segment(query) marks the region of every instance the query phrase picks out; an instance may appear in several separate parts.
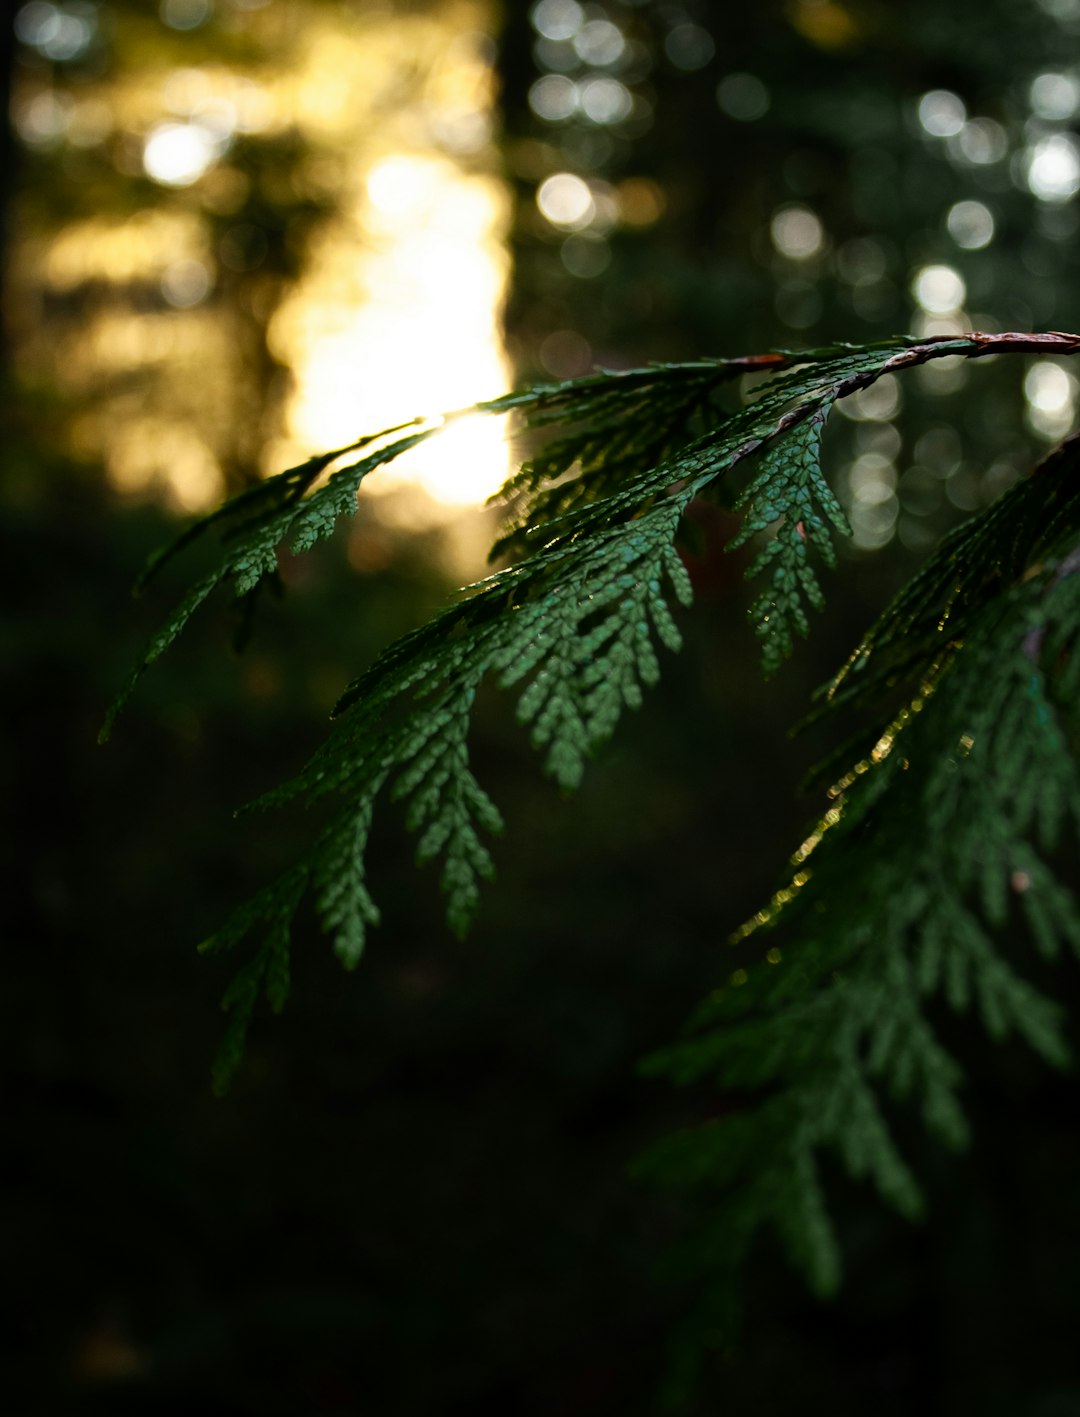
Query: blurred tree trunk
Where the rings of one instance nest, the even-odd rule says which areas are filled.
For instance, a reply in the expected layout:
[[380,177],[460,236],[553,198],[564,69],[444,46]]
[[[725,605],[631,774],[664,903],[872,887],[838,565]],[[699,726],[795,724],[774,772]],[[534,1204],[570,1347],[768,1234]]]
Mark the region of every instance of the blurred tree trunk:
[[[15,187],[18,150],[14,140],[11,109],[12,79],[15,60],[14,4],[4,6],[0,19],[0,102],[4,119],[0,125],[0,289],[5,288],[7,283],[10,236],[9,228],[12,193]],[[5,314],[0,317],[0,377],[6,372],[9,364],[9,341]],[[6,302],[1,303],[6,311]]]

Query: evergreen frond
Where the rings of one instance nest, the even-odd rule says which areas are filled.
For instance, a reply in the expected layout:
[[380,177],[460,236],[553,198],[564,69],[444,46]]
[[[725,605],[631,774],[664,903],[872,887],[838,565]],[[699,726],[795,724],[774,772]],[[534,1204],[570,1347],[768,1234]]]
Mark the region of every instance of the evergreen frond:
[[[918,1106],[926,1126],[952,1147],[964,1145],[968,1130],[959,1099],[961,1071],[927,1019],[926,1001],[938,996],[955,1012],[975,1010],[991,1038],[1016,1035],[1053,1067],[1070,1063],[1061,1007],[1023,978],[1010,937],[1025,923],[1039,951],[1052,958],[1065,946],[1080,955],[1080,902],[1055,872],[1056,852],[1080,844],[1080,712],[1073,690],[1080,624],[1080,518],[1069,491],[1070,516],[1037,517],[1038,534],[1018,533],[1019,521],[994,507],[961,535],[974,540],[1005,527],[1025,549],[1002,556],[1012,582],[994,567],[991,588],[969,576],[953,600],[963,608],[963,640],[952,642],[947,662],[880,734],[873,750],[833,787],[828,811],[793,857],[791,882],[734,937],[740,941],[766,932],[761,963],[735,972],[695,1015],[686,1038],[646,1061],[646,1071],[682,1084],[709,1077],[727,1091],[750,1089],[760,1100],[718,1123],[661,1144],[639,1164],[642,1174],[685,1181],[707,1194],[711,1227],[730,1212],[733,1224],[748,1225],[742,1197],[747,1189],[784,1200],[754,1213],[751,1228],[771,1225],[818,1292],[837,1277],[825,1238],[830,1226],[813,1182],[816,1155],[831,1150],[854,1177],[870,1177],[885,1200],[912,1218],[919,1212],[918,1188],[890,1136],[886,1102]],[[930,566],[924,576],[927,608],[957,585]],[[1049,459],[1038,476],[1071,470],[1072,447]],[[707,1259],[697,1268],[707,1286],[735,1282],[729,1267],[710,1274]],[[895,642],[871,633],[864,642],[867,658]]]
[[127,682],[110,707],[98,738],[106,740],[142,675],[175,640],[195,612],[221,584],[229,586],[237,599],[250,594],[264,578],[275,575],[279,550],[304,551],[332,531],[339,517],[355,510],[356,494],[364,477],[430,437],[438,427],[430,427],[391,442],[357,462],[335,471],[321,487],[311,490],[330,465],[348,453],[401,431],[397,427],[361,439],[348,447],[320,456],[245,490],[221,508],[205,516],[150,559],[135,588],[140,591],[172,560],[206,532],[216,532],[220,546],[219,561],[211,573],[192,587],[139,656]]
[[809,556],[814,551],[830,569],[837,563],[830,528],[850,537],[851,531],[842,508],[823,477],[820,466],[822,431],[832,404],[825,401],[789,438],[770,447],[760,472],[736,500],[735,510],[747,510],[742,527],[728,548],[742,546],[753,536],[776,527],[772,538],[759,553],[746,573],[751,579],[771,568],[770,585],[755,603],[750,613],[763,648],[764,673],[773,673],[793,651],[793,631],[805,637],[809,628],[803,604],[804,600],[818,610],[824,607],[824,595]]
[[884,686],[925,676],[948,644],[962,639],[969,617],[1034,564],[1044,548],[1053,544],[1059,528],[1074,525],[1080,500],[1080,435],[1074,434],[1058,447],[1025,478],[1013,485],[986,511],[969,519],[946,537],[866,633],[845,665],[827,687],[829,701],[844,704],[871,699]]
[[[797,929],[799,946],[733,982],[699,1012],[693,1035],[651,1065],[680,1079],[708,1076],[770,1094],[737,1149],[772,1200],[745,1224],[771,1223],[819,1290],[832,1288],[840,1271],[818,1177],[817,1153],[830,1148],[907,1215],[918,1210],[916,1187],[890,1138],[880,1097],[911,1101],[949,1142],[963,1139],[956,1068],[926,1023],[920,1000],[938,992],[959,1008],[973,999],[993,1033],[1017,1032],[1053,1062],[1064,1060],[1058,1015],[995,950],[992,933],[1018,911],[1046,954],[1080,939],[1074,900],[1053,874],[1050,852],[1077,820],[1077,785],[1059,767],[1076,737],[1065,707],[1077,701],[1076,623],[1062,607],[1077,592],[1065,540],[1078,530],[1074,443],[987,513],[956,533],[858,649],[833,705],[902,682],[916,686],[907,707],[880,735],[872,754],[839,784],[824,822],[799,852],[795,877],[753,924]],[[476,691],[486,679],[517,696],[517,714],[555,782],[566,792],[660,673],[660,650],[680,647],[672,603],[690,604],[690,581],[675,544],[690,501],[759,460],[735,501],[746,517],[734,544],[761,541],[749,573],[766,581],[752,612],[767,673],[777,669],[823,596],[817,568],[835,564],[832,536],[848,527],[820,467],[821,431],[836,401],[891,373],[951,354],[975,358],[998,349],[1075,353],[1075,337],[974,334],[656,367],[519,391],[476,407],[483,413],[515,415],[527,431],[558,431],[504,487],[508,522],[496,550],[514,559],[383,653],[342,695],[329,738],[294,778],[253,804],[271,808],[299,800],[329,815],[306,856],[234,916],[208,946],[222,950],[251,935],[256,947],[225,998],[232,1018],[216,1076],[220,1086],[234,1068],[260,992],[278,1009],[287,994],[290,926],[305,894],[347,968],[357,963],[378,913],[365,874],[366,841],[380,800],[400,800],[421,861],[439,860],[450,926],[466,930],[493,862],[486,840],[501,830],[501,816],[470,768],[467,740]],[[167,557],[205,531],[219,536],[218,565],[188,593],[138,663],[104,730],[144,669],[160,655],[219,584],[245,596],[274,570],[281,549],[306,550],[354,510],[361,480],[438,431],[419,422],[364,440],[251,489],[183,535]],[[733,412],[723,407],[722,389],[743,373],[767,376]],[[332,472],[333,463],[359,448],[374,450]]]

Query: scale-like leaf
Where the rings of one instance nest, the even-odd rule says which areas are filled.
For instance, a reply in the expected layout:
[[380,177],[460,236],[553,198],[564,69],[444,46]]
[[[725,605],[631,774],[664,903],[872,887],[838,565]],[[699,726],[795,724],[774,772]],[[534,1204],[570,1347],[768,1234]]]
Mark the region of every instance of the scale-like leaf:
[[[440,859],[450,924],[465,929],[493,863],[484,838],[501,830],[501,817],[470,768],[467,739],[475,695],[485,678],[518,695],[518,712],[553,779],[567,790],[660,673],[661,651],[681,644],[670,602],[690,603],[690,583],[675,546],[681,520],[692,499],[755,466],[736,500],[746,517],[734,544],[763,540],[749,573],[766,579],[753,613],[767,672],[777,668],[824,596],[818,568],[832,566],[846,520],[820,468],[821,432],[834,403],[888,375],[950,354],[974,358],[999,350],[1067,354],[1080,348],[1077,337],[972,334],[659,366],[519,391],[477,407],[483,414],[514,415],[530,438],[557,431],[506,485],[507,525],[496,549],[516,558],[389,649],[345,691],[329,738],[294,779],[260,798],[263,808],[301,800],[330,814],[306,856],[234,917],[215,940],[218,948],[254,935],[257,950],[228,997],[233,1016],[219,1080],[233,1067],[260,990],[279,1008],[287,992],[290,921],[307,891],[346,966],[355,964],[378,914],[363,864],[372,817],[382,796],[401,799],[421,860]],[[958,1003],[975,997],[989,1027],[1020,1031],[1048,1057],[1060,1057],[1056,1016],[981,941],[1015,906],[1017,873],[1039,887],[1018,899],[1045,952],[1080,939],[1080,925],[1068,896],[1051,887],[1045,854],[1076,815],[1076,784],[1055,771],[1068,736],[1061,705],[1078,698],[1076,578],[1061,539],[1078,530],[1076,448],[1069,444],[990,512],[955,534],[858,649],[833,704],[909,679],[921,686],[860,768],[843,781],[812,845],[829,833],[828,848],[799,870],[754,925],[788,914],[806,923],[801,900],[828,892],[834,839],[846,843],[842,879],[848,909],[828,914],[828,933],[811,927],[796,964],[772,962],[702,1011],[701,1033],[662,1062],[677,1076],[704,1069],[758,1087],[803,1078],[786,1115],[796,1119],[842,1086],[851,1105],[824,1109],[829,1123],[801,1131],[796,1163],[786,1136],[760,1164],[788,1169],[791,1211],[819,1233],[805,1260],[820,1285],[835,1267],[821,1221],[812,1152],[830,1145],[907,1210],[913,1196],[874,1103],[876,1088],[914,1099],[946,1135],[961,1134],[951,1066],[923,1025],[918,999],[941,988]],[[415,422],[314,460],[246,492],[181,536],[159,564],[205,532],[219,537],[218,565],[189,591],[140,660],[107,725],[141,672],[166,649],[218,584],[245,596],[275,571],[280,550],[305,551],[354,510],[362,479],[436,433],[438,425]],[[941,838],[942,874],[926,880],[898,865],[924,822]],[[738,407],[731,384],[745,373],[766,377]],[[901,731],[912,773],[901,773],[892,746]],[[873,900],[891,900],[889,920],[872,928]],[[965,955],[941,924],[948,919],[967,942]],[[880,978],[889,976],[892,1012],[883,1011]],[[848,889],[861,870],[876,893]],[[332,472],[335,462],[363,447],[365,456]]]

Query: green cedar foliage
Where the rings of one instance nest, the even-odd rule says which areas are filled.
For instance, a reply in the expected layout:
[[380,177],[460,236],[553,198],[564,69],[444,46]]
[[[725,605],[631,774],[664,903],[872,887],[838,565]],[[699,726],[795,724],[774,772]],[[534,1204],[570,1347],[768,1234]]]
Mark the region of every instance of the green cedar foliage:
[[[762,947],[696,1014],[681,1042],[646,1061],[645,1070],[684,1084],[707,1078],[746,1101],[737,1111],[656,1146],[639,1170],[705,1193],[709,1223],[684,1249],[685,1266],[705,1279],[697,1331],[724,1332],[738,1268],[759,1228],[771,1226],[817,1293],[835,1290],[842,1268],[818,1169],[829,1151],[907,1217],[920,1214],[920,1189],[892,1138],[882,1105],[907,1104],[951,1147],[965,1141],[959,1067],[936,1034],[927,1006],[939,996],[955,1011],[974,1009],[993,1038],[1017,1034],[1054,1067],[1068,1062],[1060,1010],[1024,979],[1013,940],[1021,923],[1045,957],[1080,948],[1080,909],[1057,869],[1080,831],[1080,442],[1073,436],[992,506],[954,531],[865,636],[816,712],[872,711],[878,723],[831,786],[827,813],[792,857],[790,882],[734,937]],[[525,429],[554,432],[502,489],[508,517],[494,551],[508,563],[390,648],[344,692],[329,737],[299,774],[252,805],[323,807],[325,816],[307,854],[235,913],[202,949],[253,948],[224,997],[231,1021],[215,1069],[215,1087],[227,1087],[260,995],[279,1011],[288,995],[291,920],[307,894],[345,967],[356,966],[378,913],[364,874],[365,846],[377,801],[400,799],[421,861],[440,860],[449,925],[464,932],[493,866],[486,840],[501,830],[500,814],[469,766],[468,735],[473,697],[485,677],[517,695],[517,715],[559,787],[573,790],[589,760],[659,676],[662,651],[680,647],[671,603],[690,604],[690,583],[676,546],[681,520],[692,499],[723,484],[745,520],[733,543],[760,546],[749,571],[763,586],[751,613],[767,673],[777,669],[823,599],[819,571],[835,564],[833,537],[848,532],[844,515],[820,468],[821,430],[836,400],[896,371],[948,355],[1080,352],[1078,336],[973,334],[660,366],[524,390],[477,407],[481,412],[514,414]],[[151,571],[201,533],[218,535],[217,567],[193,587],[143,654],[103,733],[137,679],[219,584],[244,597],[275,572],[278,549],[305,550],[354,510],[361,480],[438,430],[418,420],[270,479],[201,521],[156,559]],[[740,402],[731,385],[746,374],[755,386]]]
[[962,1070],[938,1037],[929,1015],[938,997],[958,1013],[974,1009],[992,1039],[1017,1034],[1052,1067],[1070,1063],[1062,1010],[1022,977],[1023,952],[1009,938],[1027,938],[1049,960],[1067,948],[1080,957],[1080,907],[1054,868],[1068,851],[1072,885],[1080,814],[1080,440],[1074,435],[1030,476],[946,540],[916,580],[888,608],[829,689],[835,701],[906,687],[905,704],[829,792],[830,808],[792,857],[790,881],[733,938],[763,936],[758,964],[739,970],[696,1012],[682,1041],[645,1061],[644,1072],[683,1084],[710,1078],[755,1100],[747,1109],[662,1142],[638,1163],[639,1172],[702,1192],[710,1222],[671,1258],[676,1270],[704,1280],[702,1305],[689,1323],[685,1354],[693,1360],[703,1337],[721,1338],[730,1330],[737,1275],[756,1230],[769,1225],[817,1294],[828,1295],[839,1285],[841,1262],[818,1171],[822,1152],[833,1152],[853,1177],[870,1179],[885,1201],[912,1219],[923,1209],[919,1187],[893,1141],[881,1104],[886,1100],[917,1108],[926,1127],[950,1147],[963,1147],[968,1132],[959,1097]]

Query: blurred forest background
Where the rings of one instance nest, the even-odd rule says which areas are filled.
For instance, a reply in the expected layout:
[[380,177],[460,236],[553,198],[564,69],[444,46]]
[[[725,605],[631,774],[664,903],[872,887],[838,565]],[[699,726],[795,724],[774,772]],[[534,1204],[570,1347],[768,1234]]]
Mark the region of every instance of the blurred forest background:
[[[287,816],[234,823],[230,812],[303,762],[346,680],[481,569],[493,523],[481,504],[509,467],[505,429],[467,424],[364,493],[357,522],[324,551],[281,566],[288,595],[263,609],[244,655],[232,655],[229,612],[210,613],[146,681],[108,751],[93,744],[105,707],[170,591],[133,604],[127,590],[145,558],[182,520],[259,477],[396,420],[474,402],[513,385],[646,362],[961,329],[1080,329],[1080,0],[795,0],[750,4],[457,0],[35,0],[4,10],[2,191],[4,478],[0,481],[11,923],[5,952],[4,1019],[6,1406],[20,1413],[440,1414],[646,1414],[686,1295],[657,1278],[656,1261],[687,1220],[678,1201],[628,1181],[625,1167],[646,1143],[725,1104],[636,1079],[636,1060],[672,1037],[698,998],[732,967],[726,934],[767,897],[814,807],[792,789],[824,744],[785,738],[812,690],[944,529],[993,498],[1072,425],[1079,384],[1067,364],[1043,359],[931,365],[850,399],[831,431],[830,467],[855,529],[818,634],[774,684],[762,685],[727,514],[699,507],[686,649],[571,802],[560,802],[496,694],[479,706],[478,773],[510,820],[477,927],[463,944],[444,929],[435,879],[415,871],[405,830],[382,829],[371,875],[385,920],[358,974],[346,979],[313,927],[298,945],[293,999],[280,1020],[259,1019],[234,1093],[215,1102],[208,1083],[228,965],[199,960],[193,947],[306,839],[307,824]],[[1080,1166],[1075,1085],[962,1021],[949,1025],[967,1065],[976,1143],[959,1161],[910,1135],[931,1218],[916,1232],[837,1177],[848,1281],[833,1305],[816,1306],[765,1245],[752,1271],[742,1349],[711,1362],[695,1412],[939,1414],[1080,1415]]]

